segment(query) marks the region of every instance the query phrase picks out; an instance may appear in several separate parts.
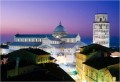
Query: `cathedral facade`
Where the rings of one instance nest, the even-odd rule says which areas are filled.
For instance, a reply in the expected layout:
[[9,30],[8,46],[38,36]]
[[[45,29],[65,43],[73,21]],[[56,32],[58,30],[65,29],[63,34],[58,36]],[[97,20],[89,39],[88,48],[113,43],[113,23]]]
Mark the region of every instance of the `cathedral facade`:
[[68,33],[65,29],[61,23],[55,28],[55,29],[52,34],[16,34],[14,37],[14,42],[9,45],[9,48],[10,52],[23,48],[38,48],[50,53],[51,55],[52,56],[58,60],[58,63],[66,63],[66,62],[70,63],[75,62],[75,53],[77,49],[80,49],[78,48],[86,45],[86,44],[82,42],[81,41],[80,35],[78,34],[68,34]]

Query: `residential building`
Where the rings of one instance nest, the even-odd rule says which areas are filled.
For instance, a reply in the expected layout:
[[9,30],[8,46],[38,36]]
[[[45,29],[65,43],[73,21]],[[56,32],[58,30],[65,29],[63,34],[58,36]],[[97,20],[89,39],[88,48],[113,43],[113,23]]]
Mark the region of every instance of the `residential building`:
[[[25,60],[28,60],[29,61],[28,64],[29,62],[38,64],[45,63],[49,63],[51,61],[50,57],[51,59],[50,55],[51,54],[40,49],[32,48],[26,48],[24,49],[20,49],[12,52],[8,54],[9,58],[9,60],[11,60],[15,59],[15,61],[18,56],[20,60],[28,62]],[[53,58],[52,60],[54,60]]]
[[[92,45],[85,46],[80,48],[80,52],[76,52],[76,68],[78,72],[78,74],[79,82],[115,82],[119,80],[117,72],[118,74],[119,72],[119,64],[118,66],[119,62],[119,57],[114,58],[110,57],[111,55],[112,50],[109,48],[96,44],[90,44]],[[117,68],[118,69],[114,69],[115,68],[117,67],[112,68],[113,70],[112,71],[110,67],[113,65],[118,65]]]
[[7,74],[7,78],[12,77],[19,75],[25,74],[30,72],[34,70],[35,69],[37,69],[37,66],[34,65],[41,64],[50,63],[54,63],[53,59],[54,61],[55,59],[51,57],[50,58],[50,54],[40,49],[37,49],[27,48],[25,49],[20,49],[12,52],[6,55],[1,55],[2,60],[3,59],[1,63],[2,66],[4,66],[2,67],[6,69]]
[[119,61],[119,57],[114,58],[110,57],[105,57],[101,58],[97,58],[89,60],[83,63],[85,67],[84,70],[84,76],[82,77],[86,78],[84,80],[88,82],[113,82],[120,81],[119,78],[119,64],[120,66]]

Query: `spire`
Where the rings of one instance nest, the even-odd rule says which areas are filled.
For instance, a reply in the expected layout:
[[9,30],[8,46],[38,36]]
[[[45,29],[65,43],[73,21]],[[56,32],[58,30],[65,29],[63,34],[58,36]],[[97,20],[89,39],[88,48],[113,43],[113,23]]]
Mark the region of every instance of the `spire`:
[[62,25],[61,20],[59,24],[60,25]]

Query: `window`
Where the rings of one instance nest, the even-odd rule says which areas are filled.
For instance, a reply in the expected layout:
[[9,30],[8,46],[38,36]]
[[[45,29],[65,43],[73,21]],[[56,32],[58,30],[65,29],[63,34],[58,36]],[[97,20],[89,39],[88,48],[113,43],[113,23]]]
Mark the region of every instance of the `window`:
[[98,74],[96,72],[96,81],[98,78]]
[[71,39],[71,42],[74,42],[74,39]]
[[40,41],[41,43],[41,39],[39,39]]
[[100,18],[100,22],[102,22],[102,18]]
[[104,77],[102,75],[101,80],[102,78],[102,82],[104,82]]
[[102,24],[100,24],[99,27],[99,29],[102,29]]
[[19,42],[19,39],[16,40]]
[[69,42],[69,39],[67,39],[67,42]]
[[25,41],[26,43],[26,39],[25,37]]
[[31,39],[29,39],[29,42],[31,42]]
[[34,42],[34,38],[33,37],[32,42]]
[[93,77],[93,71],[91,71],[91,77]]
[[106,19],[105,17],[105,21],[108,21]]
[[35,42],[37,42],[37,39],[35,39]]

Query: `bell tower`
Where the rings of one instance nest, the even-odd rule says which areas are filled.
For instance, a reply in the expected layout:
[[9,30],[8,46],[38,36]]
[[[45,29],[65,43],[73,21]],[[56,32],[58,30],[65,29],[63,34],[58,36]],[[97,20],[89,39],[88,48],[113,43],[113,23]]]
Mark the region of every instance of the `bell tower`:
[[110,34],[109,35],[110,25],[108,21],[108,15],[106,14],[96,14],[95,17],[95,22],[93,24],[93,43],[96,43],[104,46],[109,47],[109,43],[111,42],[109,40]]

